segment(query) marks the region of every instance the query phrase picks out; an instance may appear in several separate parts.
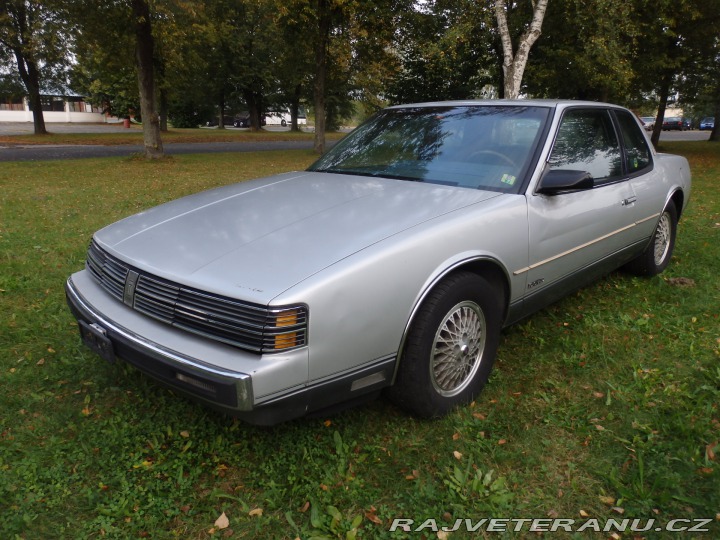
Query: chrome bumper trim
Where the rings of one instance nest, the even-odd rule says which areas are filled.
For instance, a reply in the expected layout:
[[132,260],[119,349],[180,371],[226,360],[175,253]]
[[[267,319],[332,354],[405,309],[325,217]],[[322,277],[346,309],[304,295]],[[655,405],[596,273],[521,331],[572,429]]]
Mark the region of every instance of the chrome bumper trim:
[[[76,288],[71,277],[66,282],[66,293],[69,302],[89,320],[97,323],[107,330],[129,343],[131,347],[138,352],[168,365],[174,365],[199,376],[206,375],[212,375],[233,384],[237,398],[237,405],[233,409],[237,411],[252,411],[254,400],[251,375],[222,369],[202,363],[193,358],[187,357],[142,337],[106,318],[96,311],[92,307],[82,296]],[[221,405],[201,395],[191,394],[197,398],[215,405]],[[160,381],[172,385],[171,381],[162,380]]]

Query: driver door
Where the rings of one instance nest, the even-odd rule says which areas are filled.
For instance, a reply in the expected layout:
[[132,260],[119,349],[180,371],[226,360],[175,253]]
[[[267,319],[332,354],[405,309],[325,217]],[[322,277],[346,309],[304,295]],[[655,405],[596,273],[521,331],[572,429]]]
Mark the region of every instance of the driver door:
[[623,175],[622,152],[610,112],[605,108],[570,108],[563,115],[547,167],[562,170],[587,171],[593,176],[594,188],[549,195],[534,193],[528,195],[529,244],[529,264],[527,268],[527,296],[536,296],[541,305],[567,293],[568,288],[586,281],[591,266],[602,267],[602,263],[632,242],[631,232],[635,219],[635,197],[632,186]]

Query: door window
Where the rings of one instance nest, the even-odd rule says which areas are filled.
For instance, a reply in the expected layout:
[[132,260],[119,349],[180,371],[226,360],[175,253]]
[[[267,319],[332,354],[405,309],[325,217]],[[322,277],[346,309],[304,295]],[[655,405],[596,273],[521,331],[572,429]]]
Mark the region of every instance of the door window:
[[608,111],[601,109],[572,109],[565,113],[561,122],[549,162],[551,169],[587,171],[591,174],[596,184],[614,180],[622,176],[622,156],[618,140]]

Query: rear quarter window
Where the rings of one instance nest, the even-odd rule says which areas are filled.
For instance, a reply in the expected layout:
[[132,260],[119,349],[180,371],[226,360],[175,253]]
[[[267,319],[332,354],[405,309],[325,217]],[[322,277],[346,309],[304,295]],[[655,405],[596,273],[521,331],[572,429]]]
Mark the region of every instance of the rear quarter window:
[[615,111],[622,136],[626,159],[626,166],[629,175],[652,167],[652,154],[645,137],[640,127],[632,114],[626,111]]

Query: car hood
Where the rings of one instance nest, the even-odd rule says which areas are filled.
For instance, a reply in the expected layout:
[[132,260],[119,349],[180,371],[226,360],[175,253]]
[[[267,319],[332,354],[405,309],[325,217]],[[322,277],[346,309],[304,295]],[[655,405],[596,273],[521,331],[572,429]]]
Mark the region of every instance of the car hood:
[[303,172],[285,174],[265,179],[244,182],[192,195],[137,214],[98,231],[93,238],[102,248],[139,269],[169,280],[206,291],[265,304],[287,289],[329,266],[367,247],[414,226],[442,215],[499,195],[498,193],[395,180],[323,173]]

